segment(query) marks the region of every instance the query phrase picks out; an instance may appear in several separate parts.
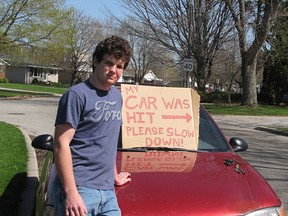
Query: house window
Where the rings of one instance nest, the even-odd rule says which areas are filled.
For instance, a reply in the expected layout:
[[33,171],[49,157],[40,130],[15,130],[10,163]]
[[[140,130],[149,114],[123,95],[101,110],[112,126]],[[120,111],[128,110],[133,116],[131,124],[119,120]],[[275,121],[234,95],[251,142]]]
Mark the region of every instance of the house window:
[[56,74],[56,70],[50,69],[49,68],[49,72],[51,75],[55,75]]
[[37,68],[30,68],[30,76],[35,77],[41,77],[42,71],[41,69]]

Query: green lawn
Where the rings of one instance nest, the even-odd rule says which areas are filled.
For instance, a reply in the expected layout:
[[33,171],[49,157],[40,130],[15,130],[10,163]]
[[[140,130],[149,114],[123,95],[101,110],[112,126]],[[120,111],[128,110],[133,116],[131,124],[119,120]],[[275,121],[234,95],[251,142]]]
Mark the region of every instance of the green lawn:
[[238,115],[259,116],[288,116],[288,107],[282,106],[283,107],[275,106],[266,106],[260,105],[255,107],[251,107],[236,105],[232,106],[230,105],[204,104],[205,109],[211,114],[224,115]]
[[26,182],[27,170],[27,165],[28,159],[26,146],[25,139],[23,135],[19,129],[12,125],[0,121],[0,185],[0,215],[16,215],[18,202],[21,200],[21,193]]
[[288,128],[275,128],[281,131],[284,131],[288,132]]
[[0,88],[8,88],[22,90],[34,91],[41,92],[46,92],[56,94],[62,94],[67,91],[68,86],[64,87],[60,87],[40,85],[27,84],[11,83],[0,83]]

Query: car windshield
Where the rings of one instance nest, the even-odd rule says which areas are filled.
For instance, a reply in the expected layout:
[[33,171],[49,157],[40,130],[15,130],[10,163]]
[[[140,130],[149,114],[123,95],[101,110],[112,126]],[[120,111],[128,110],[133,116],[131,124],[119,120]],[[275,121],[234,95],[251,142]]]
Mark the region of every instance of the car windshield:
[[231,151],[231,148],[229,147],[225,138],[218,127],[207,112],[201,105],[200,107],[200,120],[199,137],[199,141],[198,150],[207,151],[212,151],[219,152],[219,151],[223,152],[227,151]]
[[[222,152],[231,151],[231,149],[228,145],[226,140],[222,133],[205,109],[201,106],[200,107],[200,116],[199,137],[198,152]],[[155,150],[160,151],[185,151],[185,149],[174,148],[158,147],[150,148],[152,147],[143,147],[127,149],[122,149],[122,137],[120,132],[120,134],[118,144],[118,151],[151,151]],[[191,150],[186,150],[189,151]]]

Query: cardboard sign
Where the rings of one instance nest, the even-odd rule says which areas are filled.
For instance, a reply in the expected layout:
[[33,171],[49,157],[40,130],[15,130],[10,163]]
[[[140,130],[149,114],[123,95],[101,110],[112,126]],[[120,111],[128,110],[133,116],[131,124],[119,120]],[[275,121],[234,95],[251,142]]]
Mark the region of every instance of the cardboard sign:
[[198,146],[199,126],[199,115],[200,97],[197,92],[189,88],[178,88],[162,87],[148,86],[132,85],[122,84],[121,89],[123,100],[122,119],[123,123],[122,128],[122,140],[123,148],[142,147],[161,147],[182,148],[194,150],[197,150]]
[[122,152],[122,159],[121,170],[124,170],[130,173],[145,172],[192,172],[197,157],[197,153],[185,152],[161,152],[151,151],[143,153],[135,152]]

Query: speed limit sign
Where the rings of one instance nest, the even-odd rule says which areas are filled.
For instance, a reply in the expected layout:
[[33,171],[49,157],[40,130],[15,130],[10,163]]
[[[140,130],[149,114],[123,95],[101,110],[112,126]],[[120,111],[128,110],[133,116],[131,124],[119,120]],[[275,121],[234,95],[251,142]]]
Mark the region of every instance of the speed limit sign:
[[187,72],[192,72],[193,68],[192,59],[190,59],[186,58],[185,60],[184,58],[183,65],[183,70]]

